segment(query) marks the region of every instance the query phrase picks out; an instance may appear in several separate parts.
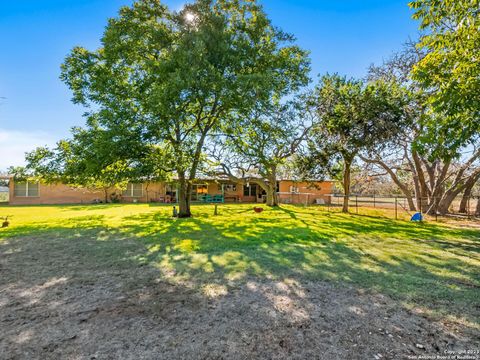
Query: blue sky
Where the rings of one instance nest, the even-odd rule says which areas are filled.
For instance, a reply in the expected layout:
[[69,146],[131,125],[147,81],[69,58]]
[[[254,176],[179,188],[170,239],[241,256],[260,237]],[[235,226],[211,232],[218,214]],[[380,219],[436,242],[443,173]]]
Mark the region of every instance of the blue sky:
[[[97,48],[108,17],[115,16],[120,6],[131,4],[131,0],[0,0],[0,98],[0,132],[0,170],[12,165],[22,165],[23,154],[37,146],[50,145],[60,138],[68,136],[70,127],[83,124],[82,114],[84,110],[70,101],[71,93],[59,79],[60,65],[71,48],[78,45],[91,49]],[[407,5],[408,0],[263,0],[261,2],[275,25],[295,35],[300,46],[311,51],[313,71],[312,78],[316,78],[319,73],[334,72],[357,77],[364,76],[369,63],[378,63],[395,51],[410,37],[415,38],[417,34],[417,23],[411,19],[411,12]],[[170,8],[179,9],[185,1],[179,0],[163,0]]]

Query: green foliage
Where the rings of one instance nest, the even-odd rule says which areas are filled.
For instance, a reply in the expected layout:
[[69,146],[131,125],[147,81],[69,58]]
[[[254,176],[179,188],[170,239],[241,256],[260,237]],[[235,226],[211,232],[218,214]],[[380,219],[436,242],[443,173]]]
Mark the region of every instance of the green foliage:
[[256,168],[262,174],[266,177],[269,168],[274,167],[279,167],[294,153],[300,142],[304,138],[309,126],[302,104],[305,98],[295,98],[283,104],[277,104],[272,106],[267,109],[262,109],[256,113],[252,118],[242,119],[233,133],[226,139],[225,144],[232,149],[240,163],[248,164]]
[[326,172],[332,177],[336,177],[340,171],[339,162],[352,164],[358,153],[388,146],[390,140],[404,128],[408,122],[406,107],[409,101],[408,92],[394,82],[388,82],[380,80],[368,83],[335,75],[326,75],[321,78],[311,102],[317,113],[317,121],[313,127],[308,146],[308,156],[300,160],[300,167],[308,173],[310,177],[319,177]]
[[476,0],[422,0],[414,1],[409,4],[415,11],[414,18],[420,20],[420,28],[426,31],[425,35],[421,37],[419,47],[428,53],[413,69],[413,79],[421,84],[429,94],[428,103],[434,115],[427,123],[428,132],[425,141],[440,143],[445,149],[454,151],[471,142],[480,129],[480,31],[480,2]]
[[268,205],[274,206],[279,205],[276,196],[276,183],[278,175],[296,152],[303,142],[311,126],[311,119],[309,119],[305,105],[306,96],[297,96],[285,102],[272,104],[266,108],[257,109],[251,117],[239,119],[236,127],[231,129],[226,135],[219,138],[215,143],[213,158],[217,159],[216,165],[220,164],[226,174],[230,176],[234,173],[242,177],[251,176],[266,192]]
[[180,214],[189,217],[188,193],[190,189],[188,181],[195,179],[202,161],[205,142],[208,134],[225,128],[240,115],[248,113],[260,103],[270,101],[272,96],[282,96],[308,82],[309,63],[306,52],[293,44],[293,37],[274,27],[256,1],[199,0],[184,6],[180,12],[171,11],[157,0],[139,0],[130,7],[122,7],[118,17],[109,20],[99,49],[93,52],[80,47],[75,48],[62,65],[62,80],[72,89],[74,102],[95,108],[91,115],[98,118],[98,125],[116,134],[116,138],[135,144],[158,146],[168,151],[180,183]]
[[7,173],[12,176],[17,181],[24,181],[35,178],[34,174],[26,167],[22,166],[18,166],[12,167],[14,166],[7,168]]
[[123,139],[117,140],[109,132],[94,125],[90,118],[90,125],[89,129],[76,128],[72,130],[73,134],[72,139],[59,141],[55,149],[38,148],[27,155],[28,164],[27,168],[47,183],[61,182],[73,186],[104,189],[113,188],[124,189],[129,181],[164,180],[166,175],[162,168],[158,167],[165,155],[159,147],[134,146],[124,142]]
[[394,82],[377,81],[365,84],[363,81],[350,79],[336,75],[325,75],[317,86],[314,102],[318,115],[319,122],[315,128],[316,131],[324,132],[327,137],[324,142],[327,146],[326,150],[330,150],[335,153],[355,154],[362,150],[367,150],[374,147],[384,146],[386,141],[404,125],[406,117],[405,108],[408,102],[407,93]]

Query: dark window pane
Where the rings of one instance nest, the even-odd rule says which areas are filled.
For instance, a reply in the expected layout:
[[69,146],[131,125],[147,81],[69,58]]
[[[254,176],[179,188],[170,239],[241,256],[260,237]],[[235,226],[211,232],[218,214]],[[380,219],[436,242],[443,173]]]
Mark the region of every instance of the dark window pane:
[[30,197],[35,197],[39,196],[39,184],[37,183],[33,183],[29,182],[28,185],[28,192],[27,196]]
[[27,183],[25,182],[15,182],[14,189],[14,196],[24,197],[26,196],[27,188]]
[[143,195],[143,185],[141,184],[132,184],[132,196],[135,197],[142,197]]
[[127,187],[122,193],[122,195],[127,197],[131,196],[132,189],[132,185],[130,182],[128,185],[127,183]]

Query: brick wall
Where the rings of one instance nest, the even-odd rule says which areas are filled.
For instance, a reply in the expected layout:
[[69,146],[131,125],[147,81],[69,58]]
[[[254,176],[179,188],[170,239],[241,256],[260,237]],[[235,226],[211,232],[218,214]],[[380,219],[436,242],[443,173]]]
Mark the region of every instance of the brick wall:
[[[279,199],[281,203],[306,204],[312,204],[316,202],[316,199],[322,199],[326,203],[331,203],[331,198],[329,195],[333,193],[334,183],[330,181],[316,182],[313,184],[305,182],[296,182],[288,180],[282,180],[279,184]],[[294,193],[291,192],[292,187],[296,187],[298,191]]]
[[[14,196],[14,181],[12,178],[9,185],[9,203],[13,205],[48,204],[86,204],[93,203],[96,199],[104,201],[105,193],[101,190],[92,190],[80,188],[75,188],[62,184],[39,184],[39,197],[18,197]],[[329,196],[333,191],[333,182],[316,182],[317,187],[305,182],[296,182],[287,180],[283,180],[279,182],[280,201],[286,203],[315,203],[316,199],[322,199],[326,202],[331,201]],[[143,186],[143,192],[141,197],[137,197],[121,196],[122,202],[138,202],[165,201],[166,183],[145,183]],[[235,198],[238,202],[255,202],[258,200],[254,197],[247,197],[243,195],[243,185],[237,184],[236,191],[225,191],[225,197],[232,196],[231,201]],[[205,181],[208,185],[208,193],[211,195],[221,194],[222,192],[217,181]],[[112,189],[108,191],[109,200],[112,193],[122,194],[121,190]],[[291,193],[291,186],[298,187],[298,194]]]
[[48,204],[65,204],[88,203],[92,203],[95,199],[99,199],[103,201],[105,195],[103,191],[99,190],[94,191],[86,189],[72,188],[63,184],[50,184],[48,185],[40,183],[39,186],[39,197],[18,197],[14,195],[14,182],[12,178],[9,185],[9,204],[14,205]]

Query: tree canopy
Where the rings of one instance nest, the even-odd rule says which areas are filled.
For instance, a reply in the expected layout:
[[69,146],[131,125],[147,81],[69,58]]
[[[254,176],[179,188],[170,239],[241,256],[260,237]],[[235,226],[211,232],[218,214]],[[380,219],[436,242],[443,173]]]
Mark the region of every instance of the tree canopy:
[[262,108],[255,112],[249,118],[239,119],[236,127],[216,140],[212,157],[216,160],[215,165],[220,166],[220,170],[216,172],[229,177],[238,183],[249,181],[257,184],[265,191],[268,205],[273,206],[278,206],[277,187],[278,175],[283,166],[294,156],[306,138],[312,124],[312,118],[306,105],[307,97],[299,95],[285,102],[273,104],[266,109]]
[[329,173],[333,178],[339,171],[339,162],[343,168],[342,173],[342,184],[345,196],[343,211],[348,212],[348,197],[350,193],[350,175],[352,165],[360,152],[386,146],[389,140],[403,128],[406,119],[405,108],[408,101],[405,90],[394,82],[379,81],[367,83],[361,80],[349,79],[336,74],[328,75],[322,76],[311,101],[316,111],[317,115],[308,143],[308,153],[299,162],[307,177],[317,177],[323,173]]
[[472,136],[480,131],[480,23],[480,2],[476,0],[420,0],[410,2],[409,6],[415,10],[414,18],[420,20],[420,28],[426,32],[421,38],[418,47],[426,52],[426,56],[413,67],[412,77],[429,93],[428,104],[434,114],[428,124],[426,141],[434,141],[441,144],[446,150],[451,149],[455,150],[472,141]]
[[206,140],[209,133],[223,129],[233,123],[238,116],[247,114],[261,103],[270,102],[272,98],[285,96],[308,82],[309,62],[306,52],[293,44],[294,38],[273,26],[256,1],[199,0],[184,6],[178,13],[170,10],[158,0],[138,0],[130,7],[122,7],[118,17],[109,20],[99,49],[92,51],[77,46],[67,58],[62,67],[62,80],[72,89],[74,102],[92,107],[89,116],[98,117],[98,126],[115,134],[116,139],[161,146],[172,160],[172,168],[179,181],[179,217],[190,217],[190,199],[191,185],[202,162]]

